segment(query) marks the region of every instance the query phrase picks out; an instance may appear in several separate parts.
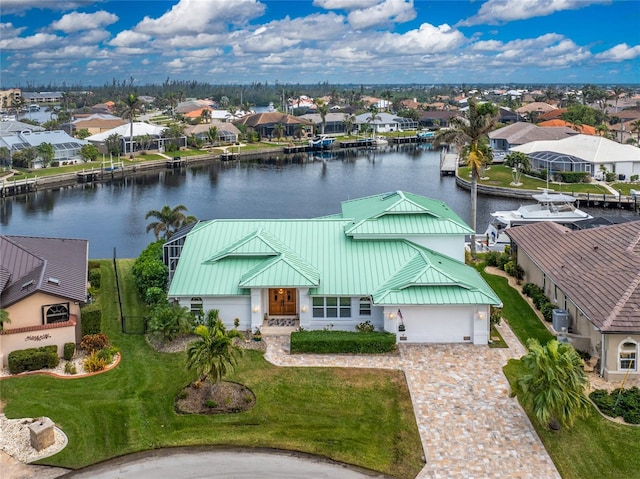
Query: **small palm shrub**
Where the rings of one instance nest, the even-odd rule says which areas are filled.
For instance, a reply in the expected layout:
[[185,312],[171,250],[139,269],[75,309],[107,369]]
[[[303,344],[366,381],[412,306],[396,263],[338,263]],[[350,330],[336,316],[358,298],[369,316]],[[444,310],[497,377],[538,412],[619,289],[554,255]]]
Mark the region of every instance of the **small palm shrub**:
[[85,371],[91,373],[101,371],[106,368],[107,364],[106,359],[99,357],[97,352],[93,352],[90,356],[85,359],[83,363],[83,367]]
[[375,330],[375,326],[371,323],[372,322],[368,320],[363,322],[362,322],[355,326],[355,329],[360,332],[374,332]]

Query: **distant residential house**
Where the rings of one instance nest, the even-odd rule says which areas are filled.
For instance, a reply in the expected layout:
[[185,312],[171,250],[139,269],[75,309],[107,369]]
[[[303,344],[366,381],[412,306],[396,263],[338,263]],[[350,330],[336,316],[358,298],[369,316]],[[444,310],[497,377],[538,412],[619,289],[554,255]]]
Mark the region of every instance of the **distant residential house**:
[[534,101],[516,109],[516,113],[520,115],[525,118],[531,119],[535,118],[544,113],[557,109],[556,107],[544,102],[540,102]]
[[[324,134],[345,134],[345,119],[348,115],[344,113],[336,112],[328,112],[325,118]],[[322,130],[322,116],[318,113],[308,113],[300,116],[300,117],[311,122],[315,125],[315,132],[320,133]]]
[[209,141],[208,133],[211,127],[215,127],[217,132],[218,142],[221,143],[236,143],[240,134],[240,130],[233,124],[228,122],[224,122],[216,120],[212,120],[210,123],[195,125],[186,127],[185,132],[187,136],[193,134],[198,138],[208,143]]
[[384,112],[381,112],[376,115],[376,118],[372,118],[372,113],[366,112],[355,117],[357,126],[361,130],[365,127],[370,126],[375,133],[414,130],[418,128],[418,122],[410,119]]
[[202,108],[209,108],[213,109],[215,102],[209,100],[191,99],[180,103],[175,107],[175,112],[183,115],[197,110],[202,110]]
[[426,111],[421,113],[419,120],[419,124],[425,128],[446,128],[450,126],[451,119],[463,115],[459,110],[439,110],[437,111]]
[[0,90],[0,110],[3,110],[13,108],[19,102],[22,97],[21,89],[9,89],[7,90]]
[[[31,131],[26,130],[12,135],[0,136],[0,146],[4,146],[8,148],[11,156],[23,149],[31,147],[35,148],[44,143],[48,143],[52,145],[54,149],[54,157],[52,161],[57,162],[81,162],[80,151],[83,145],[88,144],[87,141],[72,137],[62,130],[48,131]],[[42,167],[42,161],[38,158],[28,167],[33,168],[38,168]]]
[[486,345],[488,340],[490,306],[499,304],[500,300],[475,269],[464,264],[464,242],[471,229],[444,203],[407,192],[398,191],[343,202],[340,214],[316,219],[215,220],[201,222],[184,235],[179,235],[165,243],[164,249],[171,279],[168,296],[193,311],[219,310],[221,319],[231,328],[236,317],[241,329],[261,327],[300,326],[311,330],[330,328],[353,331],[360,322],[369,321],[378,329],[396,334],[397,341],[417,343],[468,343]]
[[274,111],[274,112],[257,113],[244,116],[240,119],[233,122],[236,125],[246,125],[249,129],[258,133],[261,137],[268,138],[272,137],[276,125],[281,124],[283,125],[285,136],[295,136],[296,132],[299,128],[310,131],[313,130],[314,125],[311,121],[298,117]]
[[516,112],[508,108],[504,107],[498,107],[498,122],[505,124],[511,124],[517,122],[521,120],[521,116]]
[[111,114],[115,109],[115,103],[112,101],[107,101],[107,102],[96,104],[90,107],[90,109],[91,113],[98,114]]
[[63,93],[59,91],[53,92],[22,92],[22,96],[26,103],[60,103],[63,98]]
[[[132,149],[137,152],[142,149],[142,146],[136,142],[136,137],[149,136],[151,141],[148,149],[153,150],[159,150],[163,151],[168,140],[164,135],[166,128],[165,126],[154,125],[143,122],[133,122],[133,148],[132,146],[131,129],[130,122],[126,123],[118,127],[95,134],[85,139],[89,142],[97,146],[102,153],[108,153],[105,142],[111,135],[119,135],[121,143],[121,154],[130,154]],[[186,146],[186,135],[182,135],[179,140],[180,146],[182,147]]]
[[550,301],[562,311],[561,317],[555,325],[567,328],[569,341],[579,350],[585,351],[598,358],[599,372],[605,379],[619,381],[628,375],[637,378],[640,374],[638,363],[640,356],[640,240],[640,220],[625,223],[573,231],[553,222],[542,222],[508,229],[507,233],[512,241],[512,249],[525,272],[524,280],[540,286]]
[[493,131],[489,133],[490,145],[494,154],[494,159],[499,159],[505,156],[513,147],[540,140],[554,140],[576,135],[579,133],[568,127],[544,127],[526,122],[517,122]]
[[511,148],[511,151],[518,151],[526,154],[530,159],[532,168],[537,170],[546,169],[550,171],[565,171],[586,172],[593,176],[603,168],[607,171],[616,173],[620,180],[627,180],[633,175],[640,175],[640,148],[630,145],[624,145],[600,136],[578,134],[559,140],[535,141]]
[[94,113],[94,114],[83,116],[78,115],[76,119],[71,122],[72,133],[85,129],[91,134],[95,134],[115,128],[122,125],[127,124],[127,120],[121,118],[113,115],[101,113]]
[[69,342],[79,344],[81,340],[81,314],[80,307],[87,301],[87,279],[88,241],[79,239],[51,238],[0,235],[0,309],[6,310],[9,314],[10,323],[5,324],[0,336],[0,361],[3,366],[7,365],[8,356],[12,351],[34,347],[53,345],[58,346],[58,354],[62,357],[64,344]]
[[553,119],[536,123],[538,126],[545,127],[565,127],[570,128],[578,133],[590,135],[597,135],[596,129],[592,126],[588,125],[575,125],[569,122],[559,119]]
[[11,136],[23,132],[27,131],[32,132],[41,131],[45,131],[45,129],[39,126],[29,124],[15,120],[13,121],[0,121],[0,137],[5,136]]

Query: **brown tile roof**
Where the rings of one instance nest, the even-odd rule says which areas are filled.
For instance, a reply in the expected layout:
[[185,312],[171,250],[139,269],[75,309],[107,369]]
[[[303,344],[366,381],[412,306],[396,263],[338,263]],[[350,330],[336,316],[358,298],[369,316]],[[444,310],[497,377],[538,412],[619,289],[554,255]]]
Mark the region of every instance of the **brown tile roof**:
[[307,120],[296,117],[292,115],[285,114],[278,112],[266,112],[264,113],[259,113],[248,115],[235,122],[234,120],[234,124],[246,124],[247,126],[254,127],[260,125],[265,125],[282,123],[283,125],[298,124],[312,125],[313,123]]
[[517,245],[518,251],[526,254],[584,313],[596,327],[607,332],[640,333],[640,220],[625,223],[578,231],[572,231],[553,222],[544,222],[507,229],[507,233]]
[[8,236],[0,235],[0,262],[3,280],[0,292],[0,307],[7,307],[38,291],[76,301],[86,302],[88,241],[77,239],[47,238],[20,236]]
[[521,145],[535,141],[554,140],[563,139],[577,134],[577,132],[568,127],[542,127],[526,122],[517,122],[491,132],[487,135],[492,139],[504,139],[512,146]]

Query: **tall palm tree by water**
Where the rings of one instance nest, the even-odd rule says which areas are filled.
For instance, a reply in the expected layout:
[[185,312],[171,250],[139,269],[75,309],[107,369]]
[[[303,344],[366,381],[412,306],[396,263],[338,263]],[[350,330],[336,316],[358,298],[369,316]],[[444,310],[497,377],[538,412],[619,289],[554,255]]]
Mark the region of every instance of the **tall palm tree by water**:
[[[468,118],[460,117],[452,118],[450,122],[451,129],[441,130],[434,139],[434,146],[449,145],[454,145],[458,151],[465,155],[463,159],[470,168],[472,173],[471,190],[471,227],[473,231],[470,247],[472,257],[476,258],[476,251],[475,236],[477,220],[477,183],[482,170],[489,159],[484,152],[483,143],[488,140],[488,133],[494,129],[497,119],[496,109],[486,108],[479,109],[474,99],[470,98],[469,104]],[[468,148],[463,147],[468,144]]]
[[133,124],[136,114],[141,110],[142,103],[137,95],[130,93],[124,100],[126,108],[123,115],[124,117],[129,119],[130,125],[129,148],[130,158],[133,158],[134,145]]
[[188,216],[183,213],[187,211],[187,207],[183,205],[178,205],[172,208],[166,204],[161,210],[151,210],[147,212],[145,219],[153,218],[157,219],[146,226],[146,232],[153,231],[156,239],[164,238],[168,239],[179,229],[189,224],[197,222],[197,219],[193,216]]

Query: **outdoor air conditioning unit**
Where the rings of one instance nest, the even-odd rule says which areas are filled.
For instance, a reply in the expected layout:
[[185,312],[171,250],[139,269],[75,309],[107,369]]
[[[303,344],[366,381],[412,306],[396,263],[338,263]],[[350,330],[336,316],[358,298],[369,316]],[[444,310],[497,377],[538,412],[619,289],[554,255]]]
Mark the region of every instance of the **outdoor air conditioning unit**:
[[552,323],[553,329],[557,332],[567,332],[569,328],[569,320],[568,311],[561,309],[553,309],[552,314]]

